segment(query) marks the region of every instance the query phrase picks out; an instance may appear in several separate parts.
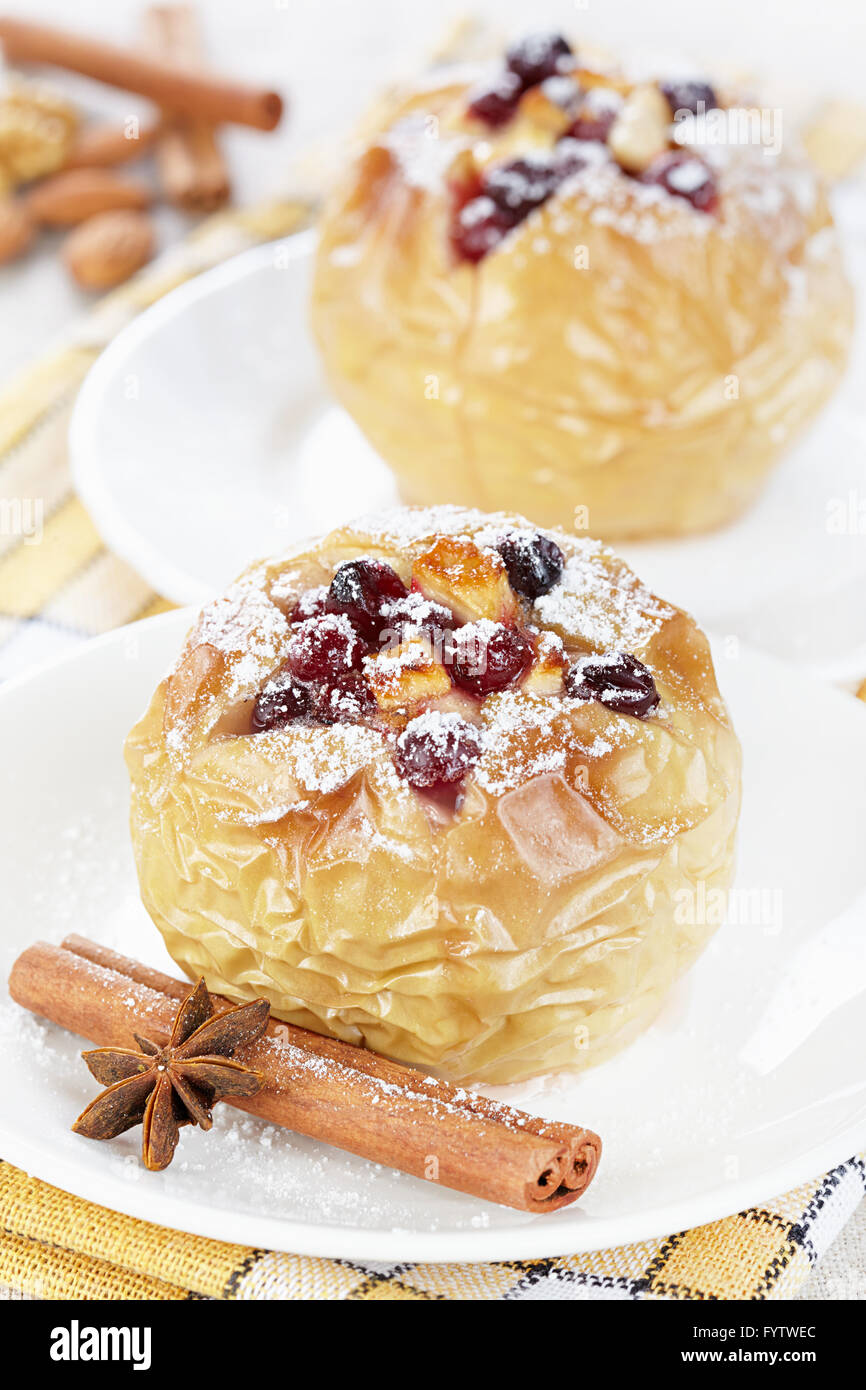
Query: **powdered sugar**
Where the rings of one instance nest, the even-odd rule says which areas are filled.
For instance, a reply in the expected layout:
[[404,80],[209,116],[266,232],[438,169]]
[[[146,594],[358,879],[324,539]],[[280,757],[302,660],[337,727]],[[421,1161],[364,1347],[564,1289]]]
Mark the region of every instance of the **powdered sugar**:
[[562,579],[550,592],[535,601],[534,611],[542,623],[557,630],[563,637],[577,639],[600,653],[622,648],[631,651],[642,648],[663,624],[674,615],[675,610],[651,594],[634,574],[616,562],[611,552],[599,542],[586,540],[579,543],[579,549],[568,557]]

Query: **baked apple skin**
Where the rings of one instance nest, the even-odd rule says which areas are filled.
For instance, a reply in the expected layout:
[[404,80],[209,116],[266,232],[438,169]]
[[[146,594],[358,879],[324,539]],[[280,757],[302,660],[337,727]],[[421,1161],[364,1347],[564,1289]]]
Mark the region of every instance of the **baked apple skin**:
[[[815,172],[786,143],[780,155],[755,145],[697,146],[694,160],[673,148],[673,123],[662,137],[672,147],[642,168],[623,169],[603,139],[607,123],[559,112],[541,85],[525,92],[503,123],[485,124],[473,113],[477,81],[463,69],[390,97],[327,203],[320,225],[312,299],[312,324],[331,389],[394,471],[404,500],[523,511],[541,524],[572,527],[581,516],[585,532],[608,539],[701,532],[732,520],[753,501],[774,464],[833,392],[844,370],[854,308],[826,198]],[[577,69],[574,82],[588,95],[627,102],[631,85],[618,73]]]
[[[542,541],[561,555],[541,596],[516,594],[506,623],[482,617],[475,626],[520,634],[536,646],[535,665],[492,693],[442,692],[447,646],[432,686],[414,661],[406,666],[406,702],[357,702],[355,720],[318,722],[315,700],[279,700],[294,634],[342,565],[360,559],[386,563],[414,594],[419,574],[437,579],[436,602],[416,601],[430,646],[429,615],[468,598],[482,606],[481,566],[465,560],[473,544],[485,556],[491,612],[501,613],[500,554],[537,531],[520,517],[443,509],[406,509],[356,523],[248,570],[225,596],[206,606],[125,747],[132,786],[131,830],[143,901],[179,967],[234,1000],[268,997],[274,1015],[462,1080],[502,1083],[600,1062],[651,1022],[670,987],[702,951],[719,921],[700,910],[731,882],[740,794],[740,749],[717,686],[707,640],[687,614],[653,596],[603,544],[550,530]],[[424,764],[416,787],[397,771],[416,764],[440,717],[449,734],[448,797],[436,795]],[[349,674],[361,683],[374,656]],[[430,555],[447,555],[437,571]]]

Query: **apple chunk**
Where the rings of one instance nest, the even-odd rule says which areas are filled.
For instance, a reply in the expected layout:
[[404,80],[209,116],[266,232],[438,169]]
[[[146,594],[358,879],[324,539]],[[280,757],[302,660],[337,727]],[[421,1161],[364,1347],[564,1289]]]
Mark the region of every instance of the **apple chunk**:
[[451,688],[450,678],[442,662],[438,660],[429,641],[424,636],[415,636],[395,647],[365,660],[365,670],[379,707],[386,712],[420,704],[446,694]]
[[495,551],[480,548],[472,541],[464,537],[441,536],[414,561],[412,575],[413,583],[425,596],[448,607],[464,622],[485,618],[506,623],[514,620],[518,605],[502,559]]

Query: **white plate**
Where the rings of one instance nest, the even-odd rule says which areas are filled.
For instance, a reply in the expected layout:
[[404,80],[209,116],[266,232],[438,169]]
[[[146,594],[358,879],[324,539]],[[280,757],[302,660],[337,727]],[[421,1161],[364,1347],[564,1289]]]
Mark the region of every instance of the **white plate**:
[[[123,331],[94,366],[78,398],[69,439],[75,482],[107,544],[131,563],[159,592],[178,602],[197,602],[223,587],[252,559],[397,498],[392,477],[346,414],[332,403],[324,388],[306,320],[314,235],[309,233],[251,251],[174,291]],[[626,546],[624,553],[651,587],[695,613],[704,625],[803,664],[827,679],[852,681],[866,676],[866,425],[860,384],[866,374],[866,262],[863,199],[840,200],[841,221],[850,223],[849,262],[862,304],[861,325],[847,382],[804,441],[779,466],[757,504],[741,521],[712,535],[683,541]]]
[[[741,650],[735,659],[717,647],[718,672],[745,747],[746,775],[737,898],[741,922],[725,926],[653,1028],[619,1058],[558,1089],[520,1088],[516,1097],[530,1109],[593,1126],[606,1141],[602,1166],[585,1200],[554,1216],[531,1217],[454,1194],[218,1107],[214,1134],[184,1130],[178,1156],[165,1174],[148,1174],[139,1165],[137,1131],[102,1146],[72,1135],[68,1126],[95,1091],[71,1036],[24,1013],[6,999],[0,1006],[0,1038],[7,1064],[0,1102],[0,1155],[51,1183],[126,1213],[197,1233],[261,1247],[366,1260],[489,1260],[574,1252],[652,1237],[723,1216],[808,1180],[866,1145],[866,865],[866,717],[852,697],[813,683],[771,659]],[[120,742],[179,646],[189,617],[176,613],[110,635],[0,692],[0,761],[7,781],[0,814],[0,871],[5,907],[0,966],[5,970],[29,942],[78,930],[159,966],[167,964],[159,939],[139,903],[127,834],[127,785]]]

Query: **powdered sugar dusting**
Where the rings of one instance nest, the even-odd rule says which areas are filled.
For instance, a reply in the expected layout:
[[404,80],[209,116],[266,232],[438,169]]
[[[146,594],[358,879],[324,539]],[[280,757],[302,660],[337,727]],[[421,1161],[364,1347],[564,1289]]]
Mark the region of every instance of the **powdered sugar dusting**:
[[601,653],[621,647],[630,651],[642,648],[675,611],[671,606],[658,599],[625,566],[617,566],[610,551],[599,542],[581,541],[579,550],[567,559],[562,579],[550,592],[535,601],[534,611],[542,623],[557,630],[562,636],[579,640]]

